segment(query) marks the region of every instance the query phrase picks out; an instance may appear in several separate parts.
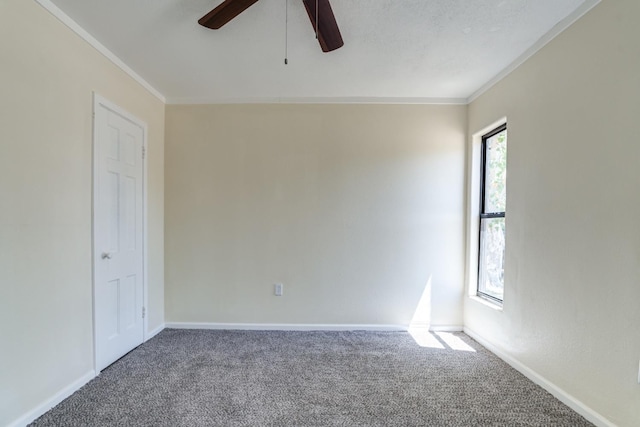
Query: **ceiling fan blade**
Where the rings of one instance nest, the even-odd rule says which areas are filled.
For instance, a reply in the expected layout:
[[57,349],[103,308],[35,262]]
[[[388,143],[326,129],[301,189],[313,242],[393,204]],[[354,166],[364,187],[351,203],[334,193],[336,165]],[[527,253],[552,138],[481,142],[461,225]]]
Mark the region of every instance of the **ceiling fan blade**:
[[259,0],[225,0],[219,5],[198,21],[199,24],[208,28],[214,29],[218,29],[227,23],[245,10],[258,1]]
[[[329,1],[330,0],[303,0],[306,9],[315,32],[317,22],[317,34],[319,43],[324,53],[343,47],[344,43]],[[316,7],[317,9],[317,20],[316,17]]]

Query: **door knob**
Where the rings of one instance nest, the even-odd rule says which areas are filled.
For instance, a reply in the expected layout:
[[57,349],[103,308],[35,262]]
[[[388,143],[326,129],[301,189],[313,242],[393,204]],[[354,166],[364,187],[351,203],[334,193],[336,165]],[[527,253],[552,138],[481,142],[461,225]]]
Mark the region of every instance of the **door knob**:
[[102,259],[111,259],[111,254],[107,252],[103,252],[101,256]]

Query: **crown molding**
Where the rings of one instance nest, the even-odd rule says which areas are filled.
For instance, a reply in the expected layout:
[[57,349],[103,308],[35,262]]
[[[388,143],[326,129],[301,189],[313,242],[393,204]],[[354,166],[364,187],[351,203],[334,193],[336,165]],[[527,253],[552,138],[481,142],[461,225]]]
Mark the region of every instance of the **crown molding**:
[[583,4],[572,13],[555,25],[551,30],[546,33],[533,45],[515,60],[467,98],[466,104],[469,104],[475,100],[514,71],[534,55],[555,38],[592,9],[599,4],[601,0],[585,0]]
[[403,105],[407,104],[416,105],[467,105],[467,98],[437,98],[383,97],[274,97],[252,98],[228,98],[206,97],[169,97],[166,102],[167,104],[180,105],[200,105],[205,104],[209,105],[228,104],[387,104],[385,105],[394,104]]
[[146,89],[151,94],[166,104],[166,98],[157,90],[143,78],[132,69],[123,61],[85,30],[77,23],[49,0],[34,0],[45,9],[99,52]]
[[34,0],[94,48],[165,104],[173,105],[232,104],[384,104],[413,105],[467,105],[474,101],[514,71],[560,34],[601,2],[601,0],[585,0],[583,4],[567,17],[558,23],[520,56],[478,89],[467,98],[441,98],[381,97],[280,97],[246,98],[192,97],[166,97],[131,68],[49,0]]

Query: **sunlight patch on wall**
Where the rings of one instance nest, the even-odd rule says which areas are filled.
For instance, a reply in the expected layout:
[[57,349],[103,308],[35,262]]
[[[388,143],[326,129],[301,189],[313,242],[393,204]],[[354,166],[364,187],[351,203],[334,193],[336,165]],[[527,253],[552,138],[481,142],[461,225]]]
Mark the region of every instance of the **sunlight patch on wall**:
[[410,329],[418,329],[422,328],[428,331],[431,323],[431,300],[432,276],[429,276],[422,294],[418,302],[410,323]]

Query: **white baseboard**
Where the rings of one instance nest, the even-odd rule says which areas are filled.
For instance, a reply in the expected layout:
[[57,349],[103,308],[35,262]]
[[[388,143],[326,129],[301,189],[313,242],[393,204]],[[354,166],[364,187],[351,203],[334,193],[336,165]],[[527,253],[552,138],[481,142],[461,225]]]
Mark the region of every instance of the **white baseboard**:
[[434,332],[462,332],[464,329],[464,327],[460,325],[430,325],[429,327],[429,331]]
[[[163,325],[163,328],[184,329],[207,329],[250,330],[269,330],[292,331],[354,331],[358,330],[371,331],[408,331],[409,325],[377,324],[281,324],[259,323],[205,323],[183,322],[170,322]],[[434,332],[462,332],[464,328],[460,325],[429,325],[428,330]]]
[[377,325],[365,324],[289,324],[245,323],[201,323],[179,322],[169,322],[165,324],[165,328],[182,329],[190,329],[241,330],[251,330],[298,331],[354,331],[358,330],[371,331],[407,331],[408,327],[405,325],[389,325],[381,324]]
[[96,377],[95,370],[89,371],[73,382],[59,391],[55,394],[16,420],[10,423],[8,427],[22,427],[27,425],[42,415],[71,395],[91,380]]
[[159,326],[146,334],[145,338],[145,342],[149,340],[161,332],[161,331],[165,329],[165,325],[164,323]]
[[600,414],[590,408],[582,402],[524,364],[508,354],[503,350],[485,340],[482,336],[465,326],[464,332],[494,354],[535,383],[540,386],[566,405],[582,416],[590,422],[599,427],[617,427],[613,423]]

